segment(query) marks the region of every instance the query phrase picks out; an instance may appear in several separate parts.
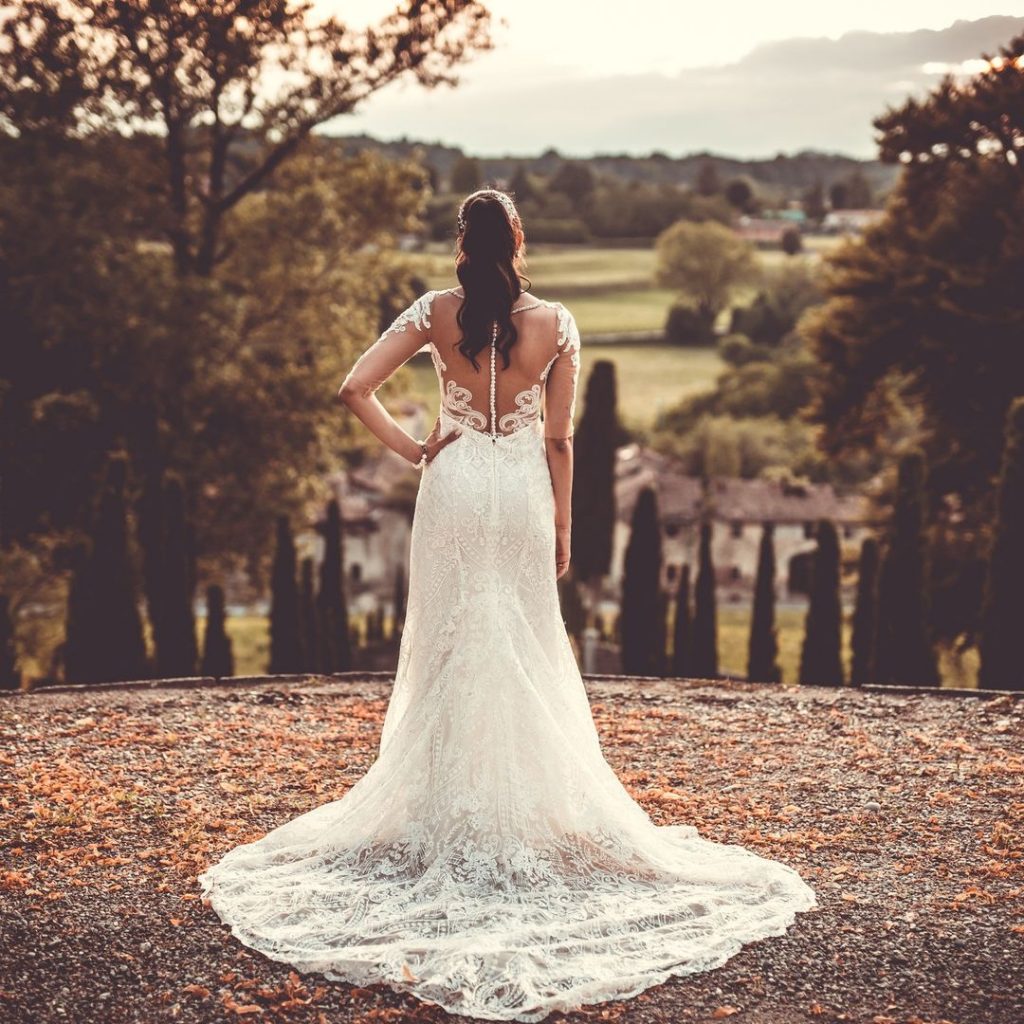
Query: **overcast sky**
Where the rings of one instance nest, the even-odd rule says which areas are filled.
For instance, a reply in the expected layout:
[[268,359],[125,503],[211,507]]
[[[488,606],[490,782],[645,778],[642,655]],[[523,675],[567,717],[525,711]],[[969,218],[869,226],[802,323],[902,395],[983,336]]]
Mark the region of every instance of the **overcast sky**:
[[[791,0],[780,3],[724,2],[702,6],[698,14],[677,0],[636,0],[608,6],[581,0],[496,0],[488,5],[494,16],[495,48],[462,67],[459,87],[430,90],[399,82],[373,97],[358,113],[331,124],[333,134],[368,133],[387,140],[402,136],[457,145],[479,155],[538,153],[552,145],[567,156],[611,152],[682,154],[704,149],[745,158],[813,148],[865,157],[875,156],[870,119],[911,93],[920,94],[937,80],[942,69],[996,50],[1016,32],[1024,32],[1024,2],[993,9],[960,0],[864,0],[852,5]],[[335,12],[353,26],[374,21],[395,6],[382,0],[318,0],[318,9]]]

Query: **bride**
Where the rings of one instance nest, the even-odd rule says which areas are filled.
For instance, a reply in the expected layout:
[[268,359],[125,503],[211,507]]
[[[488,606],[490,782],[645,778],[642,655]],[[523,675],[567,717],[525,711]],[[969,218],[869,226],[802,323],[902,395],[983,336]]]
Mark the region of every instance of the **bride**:
[[[690,824],[656,826],[606,763],[560,610],[556,580],[569,568],[573,420],[581,343],[573,316],[563,304],[535,298],[519,286],[525,236],[512,198],[486,188],[468,196],[459,209],[456,266],[460,287],[428,291],[413,302],[356,361],[340,389],[340,398],[379,440],[423,469],[412,527],[407,618],[376,760],[347,793],[229,851],[198,878],[204,897],[241,942],[275,960],[357,985],[381,983],[461,1015],[530,1022],[589,1003],[628,998],[671,977],[716,968],[750,941],[784,933],[799,912],[816,907],[815,895],[794,869],[739,847],[704,840]],[[395,370],[426,345],[441,387],[439,416],[428,438],[416,441],[389,414],[374,394]]]

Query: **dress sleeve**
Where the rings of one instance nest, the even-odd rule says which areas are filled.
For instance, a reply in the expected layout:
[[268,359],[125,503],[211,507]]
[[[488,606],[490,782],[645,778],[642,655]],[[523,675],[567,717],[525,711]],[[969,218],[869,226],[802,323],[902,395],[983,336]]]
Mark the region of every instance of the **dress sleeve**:
[[551,364],[546,381],[544,411],[544,436],[550,438],[563,439],[573,436],[575,405],[579,373],[580,336],[572,313],[564,305],[558,303],[558,332],[557,343],[558,351]]
[[395,318],[391,324],[370,347],[360,355],[343,382],[342,390],[369,398],[406,362],[429,341],[431,304],[434,292],[430,291],[423,294]]

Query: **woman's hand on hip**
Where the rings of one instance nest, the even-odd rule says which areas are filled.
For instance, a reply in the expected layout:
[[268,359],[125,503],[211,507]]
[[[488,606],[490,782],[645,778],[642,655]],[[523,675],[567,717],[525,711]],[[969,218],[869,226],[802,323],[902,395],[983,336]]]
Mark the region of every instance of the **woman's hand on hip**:
[[440,451],[450,443],[460,437],[462,432],[460,428],[453,428],[447,435],[441,436],[440,416],[438,416],[430,433],[425,440],[427,449],[426,462],[429,464]]

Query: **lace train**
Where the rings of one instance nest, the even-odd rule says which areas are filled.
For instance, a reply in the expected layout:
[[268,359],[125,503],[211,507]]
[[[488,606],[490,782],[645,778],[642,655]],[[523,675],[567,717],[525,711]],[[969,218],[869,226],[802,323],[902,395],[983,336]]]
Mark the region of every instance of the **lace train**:
[[[454,1013],[496,1020],[537,1021],[555,1011],[631,996],[670,977],[715,968],[752,940],[784,933],[797,913],[817,906],[813,892],[794,869],[737,846],[706,841],[689,825],[657,826],[629,794],[603,756],[587,697],[561,618],[554,574],[553,500],[539,424],[537,420],[497,440],[468,428],[424,469],[413,525],[408,611],[395,682],[384,721],[377,760],[347,793],[229,851],[198,878],[204,895],[238,940],[273,959],[357,985],[384,983]],[[456,422],[442,410],[444,432]]]

